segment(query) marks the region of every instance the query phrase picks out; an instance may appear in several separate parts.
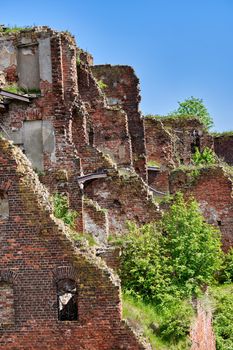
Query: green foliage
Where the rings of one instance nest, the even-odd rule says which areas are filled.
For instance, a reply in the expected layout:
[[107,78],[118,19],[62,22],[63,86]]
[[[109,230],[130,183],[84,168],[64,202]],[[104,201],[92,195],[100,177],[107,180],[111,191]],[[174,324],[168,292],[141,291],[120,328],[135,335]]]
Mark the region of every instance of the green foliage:
[[20,87],[16,84],[10,84],[4,87],[5,92],[6,91],[17,94],[40,94],[41,91],[39,89],[35,88],[28,89],[21,87]]
[[122,251],[120,275],[122,280],[123,288],[129,291],[131,295],[142,298],[147,301],[162,302],[164,295],[169,288],[169,284],[170,282],[165,271],[166,267],[161,258],[159,235],[161,236],[160,232],[157,231],[155,225],[151,224],[147,224],[139,228],[135,224],[131,223],[129,227],[129,233],[124,243],[124,246]]
[[170,280],[175,289],[185,296],[190,296],[198,294],[205,285],[210,285],[214,280],[216,271],[219,270],[222,262],[222,257],[220,236],[218,230],[205,222],[203,217],[195,200],[190,200],[186,203],[183,198],[182,194],[178,193],[170,209],[164,216],[161,223],[163,233],[161,244],[166,265],[170,273]]
[[72,228],[76,227],[75,226],[75,219],[77,218],[78,214],[76,211],[69,209],[69,205],[67,196],[59,193],[55,193],[52,197],[53,208],[53,212],[55,217],[63,220],[65,224],[66,224]]
[[222,283],[233,283],[233,248],[231,248],[228,253],[224,255],[224,257],[222,267],[219,274],[219,281]]
[[194,311],[190,303],[186,301],[182,301],[174,299],[172,303],[170,301],[169,307],[164,308],[161,314],[162,318],[160,322],[160,326],[158,330],[158,333],[162,339],[175,343],[178,343],[180,339],[185,339],[189,333],[190,329],[190,321],[194,315]]
[[213,326],[216,339],[216,350],[233,350],[233,300],[232,296],[233,292],[233,285],[225,285],[227,286],[216,287],[211,289],[211,294],[214,300]]
[[123,289],[129,294],[134,297],[153,304],[160,309],[160,313],[163,317],[163,321],[160,325],[160,337],[170,341],[176,342],[187,334],[190,326],[191,308],[187,303],[182,312],[179,305],[184,303],[184,299],[189,299],[200,294],[204,287],[211,284],[215,281],[215,272],[220,269],[222,258],[221,246],[219,232],[212,226],[204,222],[196,201],[192,200],[185,202],[182,194],[178,193],[174,198],[173,202],[168,211],[163,217],[159,225],[147,224],[139,228],[133,223],[129,223],[129,232],[124,241],[122,249],[120,275],[122,280]]
[[98,80],[97,83],[100,89],[103,90],[107,88],[109,86],[101,80]]
[[139,228],[132,223],[128,235],[125,241],[122,254],[121,275],[123,287],[133,295],[142,297],[145,300],[160,303],[169,301],[171,295],[181,298],[186,297],[190,297],[199,293],[204,286],[212,283],[214,279],[215,273],[220,267],[222,259],[221,246],[219,233],[216,228],[204,222],[197,203],[195,200],[190,200],[187,204],[184,200],[182,194],[178,193],[174,198],[173,202],[169,210],[163,217],[159,225],[149,224],[145,225]]
[[22,31],[29,30],[30,30],[33,28],[29,26],[21,27],[14,26],[12,27],[0,27],[0,33],[6,33],[4,34],[14,33],[18,33]]
[[213,150],[212,151],[209,147],[205,147],[203,151],[201,152],[196,146],[195,152],[192,157],[192,162],[196,165],[211,165],[216,163],[217,157]]
[[92,234],[88,233],[81,233],[74,231],[73,231],[71,235],[72,240],[77,243],[81,244],[80,245],[84,244],[85,245],[87,243],[89,247],[94,246],[97,244]]
[[[127,320],[131,326],[143,333],[143,335],[150,343],[153,350],[182,350],[191,349],[187,339],[184,339],[183,334],[179,341],[177,336],[171,337],[168,341],[170,330],[173,336],[174,323],[179,323],[183,324],[187,321],[188,326],[190,322],[190,318],[193,314],[191,306],[184,302],[179,302],[173,305],[173,309],[167,310],[161,313],[161,310],[157,310],[154,305],[135,298],[126,293],[122,294],[123,306],[123,318]],[[186,327],[187,332],[188,327]],[[171,320],[172,326],[170,323]]]
[[175,111],[170,113],[169,116],[197,116],[207,129],[208,129],[213,126],[213,120],[204,104],[202,99],[196,98],[192,96],[190,98],[186,99],[182,102],[178,102],[179,106]]
[[149,160],[147,163],[147,167],[148,166],[154,167],[152,166],[156,167],[160,167],[160,163],[157,162],[153,160]]

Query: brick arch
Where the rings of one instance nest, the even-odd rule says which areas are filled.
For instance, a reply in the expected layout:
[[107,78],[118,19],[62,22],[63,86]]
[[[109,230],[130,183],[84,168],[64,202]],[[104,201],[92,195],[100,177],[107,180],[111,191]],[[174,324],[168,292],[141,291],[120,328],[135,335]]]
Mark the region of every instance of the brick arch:
[[64,279],[70,279],[75,281],[78,282],[79,280],[76,269],[72,266],[62,266],[54,269],[53,272],[54,281],[56,284],[59,280]]
[[9,179],[8,181],[4,181],[0,183],[0,191],[5,192],[7,192],[12,185],[12,183]]
[[14,271],[10,270],[0,270],[0,282],[4,282],[12,284],[14,284],[14,283],[18,277],[18,273]]

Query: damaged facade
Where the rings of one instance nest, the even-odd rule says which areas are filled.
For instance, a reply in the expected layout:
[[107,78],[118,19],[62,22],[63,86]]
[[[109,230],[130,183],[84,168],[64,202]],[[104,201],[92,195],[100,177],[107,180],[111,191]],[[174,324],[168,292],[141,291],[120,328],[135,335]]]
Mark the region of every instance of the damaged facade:
[[[205,169],[196,182],[187,185],[187,174],[177,174],[176,168],[182,165],[189,165],[196,146],[202,151],[205,147],[213,148],[227,163],[232,164],[232,140],[214,137],[208,133],[197,119],[169,119],[143,118],[139,110],[139,80],[130,66],[93,65],[92,56],[78,48],[71,34],[54,31],[47,27],[36,27],[13,34],[0,33],[0,126],[4,139],[0,140],[0,238],[2,243],[0,270],[0,349],[58,349],[123,350],[148,349],[147,345],[142,343],[121,319],[120,288],[118,278],[109,267],[116,268],[118,264],[119,251],[108,246],[108,236],[124,234],[127,221],[135,221],[138,225],[158,220],[163,213],[156,202],[157,197],[180,189],[196,197],[208,221],[219,226],[222,232],[225,251],[233,244],[232,224],[233,219],[232,186],[231,178],[219,168]],[[77,248],[70,239],[69,230],[53,217],[48,196],[56,193],[65,194],[69,201],[69,207],[78,213],[75,230],[92,234],[100,248],[95,255]],[[212,195],[209,197],[207,184],[211,183]],[[14,85],[19,89],[15,93],[11,89]],[[221,203],[216,202],[221,194]]]

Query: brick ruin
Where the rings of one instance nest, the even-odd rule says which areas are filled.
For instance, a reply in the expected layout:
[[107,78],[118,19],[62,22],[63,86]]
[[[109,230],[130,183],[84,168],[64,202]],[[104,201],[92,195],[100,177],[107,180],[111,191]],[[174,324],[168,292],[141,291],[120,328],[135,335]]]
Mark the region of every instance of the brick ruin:
[[[130,66],[93,65],[93,56],[76,46],[74,38],[68,33],[55,31],[47,27],[36,27],[13,33],[0,32],[0,125],[2,138],[0,142],[0,236],[2,244],[0,251],[0,349],[67,349],[112,350],[149,349],[148,345],[138,338],[121,318],[120,286],[118,277],[111,268],[117,269],[120,251],[108,244],[108,236],[125,234],[127,220],[142,224],[158,220],[163,212],[157,201],[158,197],[180,190],[187,196],[194,195],[199,202],[206,219],[219,227],[222,233],[224,250],[228,250],[233,244],[233,230],[232,175],[220,166],[203,168],[190,181],[190,162],[196,146],[202,151],[206,146],[214,150],[217,154],[232,166],[232,136],[214,136],[208,133],[197,118],[144,118],[139,109],[140,98],[139,80]],[[95,239],[99,247],[91,251],[74,243],[69,229],[53,216],[49,196],[56,193],[66,194],[70,208],[78,212],[75,225],[78,232],[89,232]],[[13,86],[17,86],[19,91],[10,92]]]

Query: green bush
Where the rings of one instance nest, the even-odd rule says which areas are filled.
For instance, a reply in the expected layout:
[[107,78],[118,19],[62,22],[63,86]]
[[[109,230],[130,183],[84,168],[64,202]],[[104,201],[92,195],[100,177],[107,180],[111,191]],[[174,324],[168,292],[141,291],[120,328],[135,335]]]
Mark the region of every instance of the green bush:
[[185,202],[182,193],[177,193],[175,199],[169,210],[162,219],[161,224],[161,228],[163,232],[161,243],[162,253],[166,260],[167,270],[169,270],[171,283],[179,292],[185,296],[190,296],[198,294],[206,285],[212,284],[215,278],[215,274],[220,268],[222,261],[221,241],[219,231],[214,227],[206,223],[199,209],[198,203],[193,199]]
[[197,294],[207,285],[211,284],[214,280],[216,271],[219,270],[222,260],[221,245],[219,231],[212,226],[204,222],[203,217],[195,200],[191,200],[186,203],[182,194],[178,193],[174,198],[174,200],[169,210],[163,217],[159,225],[149,224],[143,226],[139,228],[135,225],[131,224],[130,230],[124,245],[121,258],[121,275],[123,287],[134,295],[139,296],[146,300],[158,303],[165,302],[170,295],[178,297],[190,297]]
[[219,282],[222,283],[232,283],[233,281],[233,248],[231,248],[231,250],[226,254],[224,256],[222,267],[219,274]]
[[77,218],[78,214],[76,211],[69,209],[69,205],[67,196],[59,193],[55,193],[52,197],[53,209],[53,213],[55,217],[63,220],[65,224],[66,224],[72,228],[76,227],[75,226],[75,219]]
[[169,288],[170,280],[167,280],[166,267],[161,256],[160,242],[159,237],[161,235],[154,224],[149,224],[145,225],[140,228],[131,223],[129,229],[129,233],[126,238],[122,249],[120,275],[122,280],[123,288],[128,291],[132,295],[138,298],[141,298],[147,301],[153,301],[161,303],[164,298],[164,294]]
[[183,301],[181,301],[174,299],[172,303],[169,303],[169,307],[165,307],[162,312],[160,325],[158,331],[158,333],[162,339],[170,341],[177,343],[180,340],[186,338],[190,331],[190,322],[194,315],[194,311],[190,303]]
[[233,350],[233,300],[232,296],[233,292],[233,285],[226,285],[228,286],[223,286],[212,289],[211,293],[214,299],[213,327],[216,339],[216,350]]
[[196,146],[195,152],[192,157],[192,161],[194,164],[195,165],[208,165],[215,164],[217,159],[217,157],[213,150],[207,147],[201,152],[200,151]]
[[159,224],[147,224],[139,228],[133,222],[129,226],[129,232],[124,241],[122,250],[120,274],[122,281],[123,290],[128,294],[140,300],[151,303],[157,308],[162,316],[162,320],[159,327],[160,337],[171,342],[176,342],[186,336],[189,331],[191,317],[193,313],[190,303],[184,301],[200,294],[205,287],[215,282],[215,272],[220,269],[222,258],[220,236],[218,230],[205,222],[200,212],[197,202],[193,200],[185,201],[182,194],[178,193],[174,198],[172,205]]

